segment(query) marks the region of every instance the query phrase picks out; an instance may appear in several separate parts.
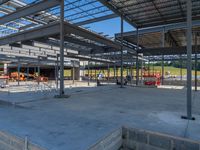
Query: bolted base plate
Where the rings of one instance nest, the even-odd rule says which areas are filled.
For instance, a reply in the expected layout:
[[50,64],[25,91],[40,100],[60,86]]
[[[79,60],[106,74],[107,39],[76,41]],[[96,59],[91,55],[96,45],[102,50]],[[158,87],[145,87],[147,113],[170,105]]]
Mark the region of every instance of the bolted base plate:
[[190,118],[186,116],[181,116],[181,119],[191,120],[195,120],[195,118],[193,117]]
[[71,96],[69,95],[55,95],[54,98],[69,98]]

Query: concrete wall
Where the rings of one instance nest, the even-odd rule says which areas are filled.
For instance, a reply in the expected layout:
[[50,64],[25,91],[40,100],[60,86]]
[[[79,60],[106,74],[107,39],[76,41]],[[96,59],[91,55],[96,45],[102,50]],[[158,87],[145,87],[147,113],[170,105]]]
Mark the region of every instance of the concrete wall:
[[172,136],[144,130],[131,128],[122,127],[122,129],[120,129],[107,136],[107,137],[100,141],[88,150],[200,150],[200,142],[193,141],[188,139],[177,137]]
[[114,132],[110,134],[104,138],[88,149],[89,150],[119,150],[121,148],[122,144],[122,130],[120,129],[118,130],[117,130]]
[[26,139],[22,139],[18,137],[12,135],[5,132],[0,131],[0,150],[46,150],[41,148],[40,147],[33,144],[29,142],[28,142],[26,147],[25,140]]
[[137,129],[125,128],[124,126],[122,129],[122,133],[123,142],[125,146],[125,149],[138,150],[199,150],[200,146],[200,143],[187,139],[171,136],[154,132]]

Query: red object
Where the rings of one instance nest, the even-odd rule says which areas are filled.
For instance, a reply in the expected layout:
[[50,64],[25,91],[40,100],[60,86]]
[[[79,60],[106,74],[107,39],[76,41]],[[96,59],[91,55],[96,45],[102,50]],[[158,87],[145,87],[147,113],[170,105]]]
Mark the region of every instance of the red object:
[[0,79],[9,79],[9,76],[0,76]]
[[144,79],[144,85],[153,86],[151,85],[156,86],[160,85],[160,74],[158,73],[154,74],[145,74],[143,75]]

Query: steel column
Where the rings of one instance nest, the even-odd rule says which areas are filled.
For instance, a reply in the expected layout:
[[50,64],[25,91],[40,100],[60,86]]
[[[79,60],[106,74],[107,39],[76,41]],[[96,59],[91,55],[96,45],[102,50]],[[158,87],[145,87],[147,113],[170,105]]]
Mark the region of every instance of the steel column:
[[143,55],[142,53],[141,66],[141,83],[143,86]]
[[57,74],[56,69],[57,71],[56,67],[56,63],[55,61],[54,70],[55,82],[55,86],[56,84],[56,79],[57,77],[56,78]]
[[197,80],[198,82],[197,75],[197,32],[195,35],[195,91],[197,91]]
[[114,64],[114,80],[116,80],[116,64]]
[[191,65],[192,61],[191,61],[192,45],[192,13],[191,15],[192,11],[192,0],[187,0],[187,115],[186,117],[182,117],[182,118],[191,120],[192,118],[193,120],[192,115],[192,86],[191,82],[192,84],[191,75],[192,75],[191,72],[192,67]]
[[65,94],[64,91],[64,0],[61,0],[60,3],[60,97],[61,97]]
[[58,65],[59,67],[59,61],[58,56],[57,54],[56,67],[56,88],[58,91],[58,87],[59,77],[59,70]]
[[109,84],[110,76],[110,67],[108,63],[108,65],[107,68],[108,66],[107,71],[107,75],[108,79],[107,80]]
[[[139,62],[138,55],[137,53],[136,61],[136,85],[138,85],[139,79]],[[138,53],[139,47],[139,31],[137,27],[137,51]]]
[[187,0],[187,118],[190,119],[192,118],[192,94],[191,77],[191,60],[192,44],[192,28],[191,23],[192,19],[191,15],[192,9],[192,0]]
[[75,82],[75,62],[73,60],[73,65],[72,74],[73,76],[72,75],[73,81],[73,85]]
[[38,63],[37,71],[38,77],[38,86],[40,82],[40,70],[39,61]]
[[117,66],[116,69],[116,78],[118,81],[118,71],[119,71]]
[[[164,83],[164,56],[162,53],[162,77],[161,80],[163,86]],[[162,34],[162,38],[161,47],[165,47],[165,29],[163,29]]]
[[88,61],[88,86],[90,86],[90,61]]
[[97,72],[96,67],[97,69],[96,61],[95,64],[95,81],[97,81]]
[[20,63],[18,59],[18,87],[20,85],[19,80],[20,82]]
[[180,76],[181,82],[183,78],[181,77],[183,77],[182,72],[182,66],[183,60],[182,59],[182,55],[180,55]]
[[153,61],[152,65],[153,69],[153,76],[154,74],[154,70],[155,72],[154,67],[154,62],[155,60],[153,56]]
[[124,31],[123,32],[124,28],[123,30],[124,26],[123,18],[121,15],[121,89],[123,86],[123,33]]
[[131,81],[131,85],[132,85],[133,77],[133,59],[132,57],[131,62],[130,73],[131,79],[130,77]]

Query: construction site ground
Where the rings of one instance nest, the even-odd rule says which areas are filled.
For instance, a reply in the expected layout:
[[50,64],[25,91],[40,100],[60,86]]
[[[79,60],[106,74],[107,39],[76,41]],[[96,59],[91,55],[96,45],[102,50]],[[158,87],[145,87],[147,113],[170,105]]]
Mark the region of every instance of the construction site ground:
[[58,99],[53,96],[58,92],[53,89],[49,90],[27,91],[22,83],[19,87],[16,85],[12,87],[14,92],[9,92],[5,89],[1,89],[0,96],[0,129],[23,138],[27,136],[30,141],[50,150],[85,150],[112,131],[124,125],[131,127],[146,129],[159,132],[200,141],[200,92],[192,91],[193,99],[192,103],[193,107],[192,113],[196,120],[190,121],[181,119],[181,115],[186,115],[186,90],[184,87],[176,86],[161,86],[158,88],[151,88],[128,86],[121,88],[119,86],[112,84],[96,87],[95,83],[88,87],[86,82],[79,84],[85,86],[69,86],[67,81],[66,86],[65,93],[71,96],[65,99]]

